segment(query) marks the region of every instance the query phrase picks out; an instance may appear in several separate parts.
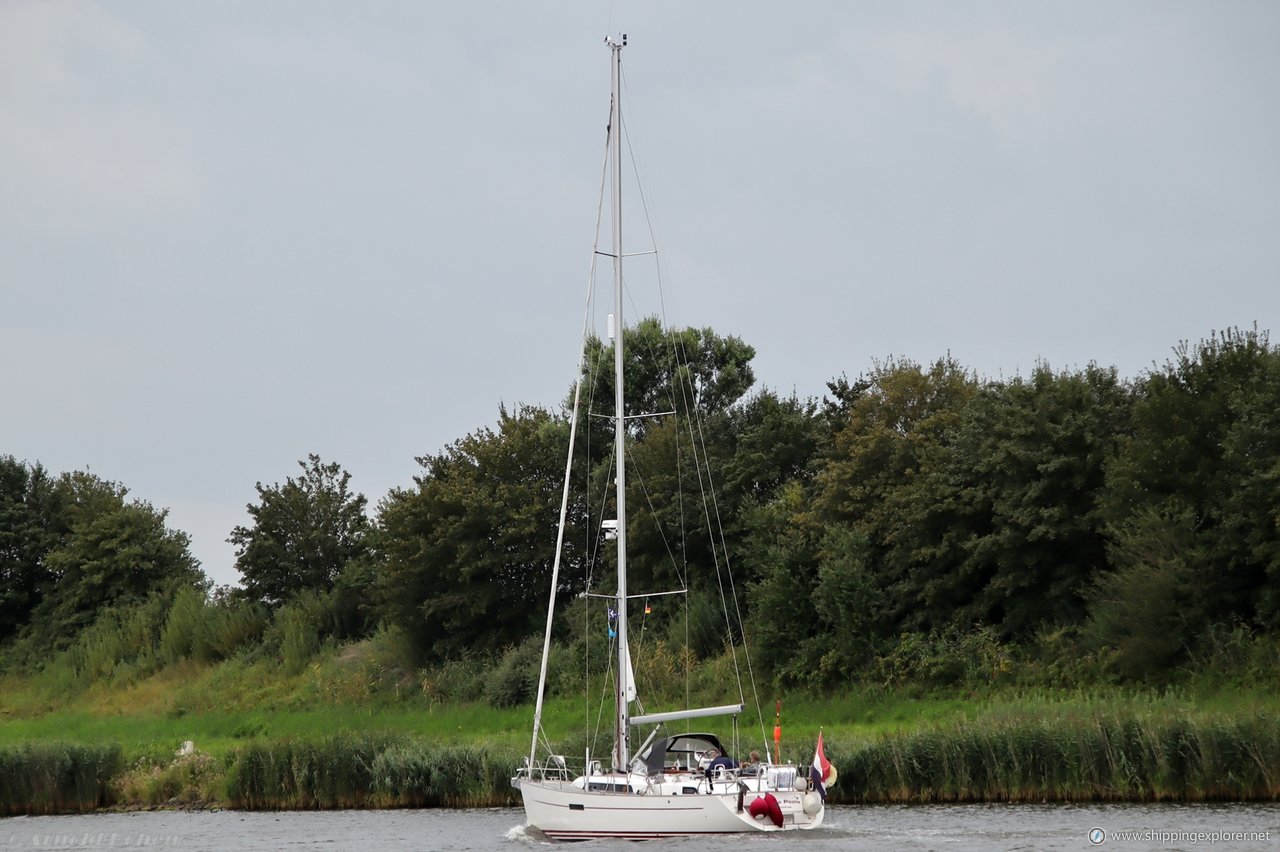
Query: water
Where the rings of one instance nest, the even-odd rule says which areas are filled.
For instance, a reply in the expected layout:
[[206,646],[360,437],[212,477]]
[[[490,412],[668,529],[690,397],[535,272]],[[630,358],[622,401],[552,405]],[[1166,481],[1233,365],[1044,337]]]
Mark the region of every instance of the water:
[[[147,812],[0,819],[0,850],[35,849],[80,850],[132,849],[213,850],[324,850],[334,852],[408,852],[412,850],[502,850],[510,852],[549,847],[594,852],[609,850],[673,849],[682,852],[800,849],[804,852],[855,852],[859,850],[942,850],[946,852],[997,852],[1001,850],[1205,850],[1239,852],[1280,848],[1280,804],[1044,806],[1040,805],[835,807],[828,809],[825,827],[812,832],[650,841],[591,841],[579,844],[554,844],[525,826],[522,809],[301,812]],[[1090,831],[1102,829],[1101,843],[1091,842]]]

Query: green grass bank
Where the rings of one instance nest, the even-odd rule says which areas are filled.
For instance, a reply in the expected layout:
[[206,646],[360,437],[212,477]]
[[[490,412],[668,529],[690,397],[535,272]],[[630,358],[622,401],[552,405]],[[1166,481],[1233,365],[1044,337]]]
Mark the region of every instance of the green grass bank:
[[[1174,695],[1011,694],[964,701],[876,693],[828,700],[799,700],[784,708],[784,757],[804,763],[812,756],[819,706],[829,722],[823,729],[827,755],[840,771],[828,801],[838,804],[945,802],[1230,801],[1280,799],[1280,715],[1269,698],[1245,695],[1219,696],[1218,707],[1197,710],[1189,699]],[[527,707],[496,713],[485,707],[332,709],[311,711],[261,710],[234,726],[233,717],[108,717],[96,728],[91,714],[61,728],[68,738],[15,741],[13,722],[0,727],[0,811],[8,815],[93,811],[103,807],[295,809],[500,806],[517,803],[508,778],[527,750]],[[54,713],[24,724],[56,731],[62,714]],[[566,753],[577,754],[581,735],[566,734]],[[174,754],[183,738],[197,743],[191,754]],[[240,731],[219,739],[215,731]]]
[[[15,667],[0,675],[0,814],[33,814],[155,807],[283,809],[495,806],[516,803],[509,777],[528,752],[532,711],[529,701],[537,660],[520,647],[500,656],[452,661],[432,668],[412,669],[391,634],[356,643],[320,646],[298,665],[260,650],[218,662],[135,663],[123,658],[89,671],[67,653],[28,673]],[[767,692],[739,718],[737,749],[743,752],[772,740],[775,697],[783,700],[783,757],[808,764],[821,726],[828,755],[841,773],[829,800],[837,803],[1277,800],[1280,796],[1280,688],[1248,667],[1192,673],[1176,686],[1153,688],[1100,684],[1079,688],[1010,681],[1009,671],[1027,673],[1027,667],[990,666],[981,658],[962,678],[943,683],[920,678],[853,687],[839,694]],[[567,668],[552,678],[544,720],[560,752],[577,759],[599,717],[580,698],[584,684]],[[658,695],[662,706],[715,703],[731,674],[725,659],[698,661],[685,695]],[[674,682],[668,670],[641,655],[637,672],[658,684]],[[728,736],[729,719],[709,721],[708,727]]]

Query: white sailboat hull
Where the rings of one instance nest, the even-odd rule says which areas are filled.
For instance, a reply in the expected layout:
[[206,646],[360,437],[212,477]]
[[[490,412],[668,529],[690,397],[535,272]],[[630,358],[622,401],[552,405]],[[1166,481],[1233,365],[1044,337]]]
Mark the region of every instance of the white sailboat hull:
[[[804,813],[802,792],[758,789],[743,793],[743,809],[739,811],[739,793],[725,786],[726,792],[688,794],[654,791],[643,793],[589,791],[571,782],[522,778],[517,780],[529,825],[556,839],[582,839],[598,837],[644,838],[753,832],[771,832],[815,828],[822,823],[824,811],[821,807],[812,815]],[[782,826],[778,827],[767,817],[753,818],[748,809],[751,802],[766,791],[773,794],[782,812]]]

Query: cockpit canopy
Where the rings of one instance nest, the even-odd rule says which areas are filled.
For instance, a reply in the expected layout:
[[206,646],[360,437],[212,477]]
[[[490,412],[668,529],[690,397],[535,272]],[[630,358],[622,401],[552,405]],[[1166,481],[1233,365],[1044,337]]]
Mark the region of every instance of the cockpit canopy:
[[700,756],[712,748],[724,754],[725,750],[718,738],[714,734],[704,733],[687,733],[656,740],[638,757],[644,762],[649,773],[660,773],[667,768],[674,768],[677,764],[683,768],[692,768],[698,766]]

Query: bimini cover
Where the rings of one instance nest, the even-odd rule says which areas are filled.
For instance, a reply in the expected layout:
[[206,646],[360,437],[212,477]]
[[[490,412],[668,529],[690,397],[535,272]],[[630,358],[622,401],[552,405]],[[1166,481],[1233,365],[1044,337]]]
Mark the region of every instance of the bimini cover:
[[725,755],[724,747],[715,735],[707,733],[687,733],[661,739],[654,741],[640,757],[651,774],[660,773],[666,768],[675,766],[677,762],[682,768],[697,767],[698,755],[712,748]]

